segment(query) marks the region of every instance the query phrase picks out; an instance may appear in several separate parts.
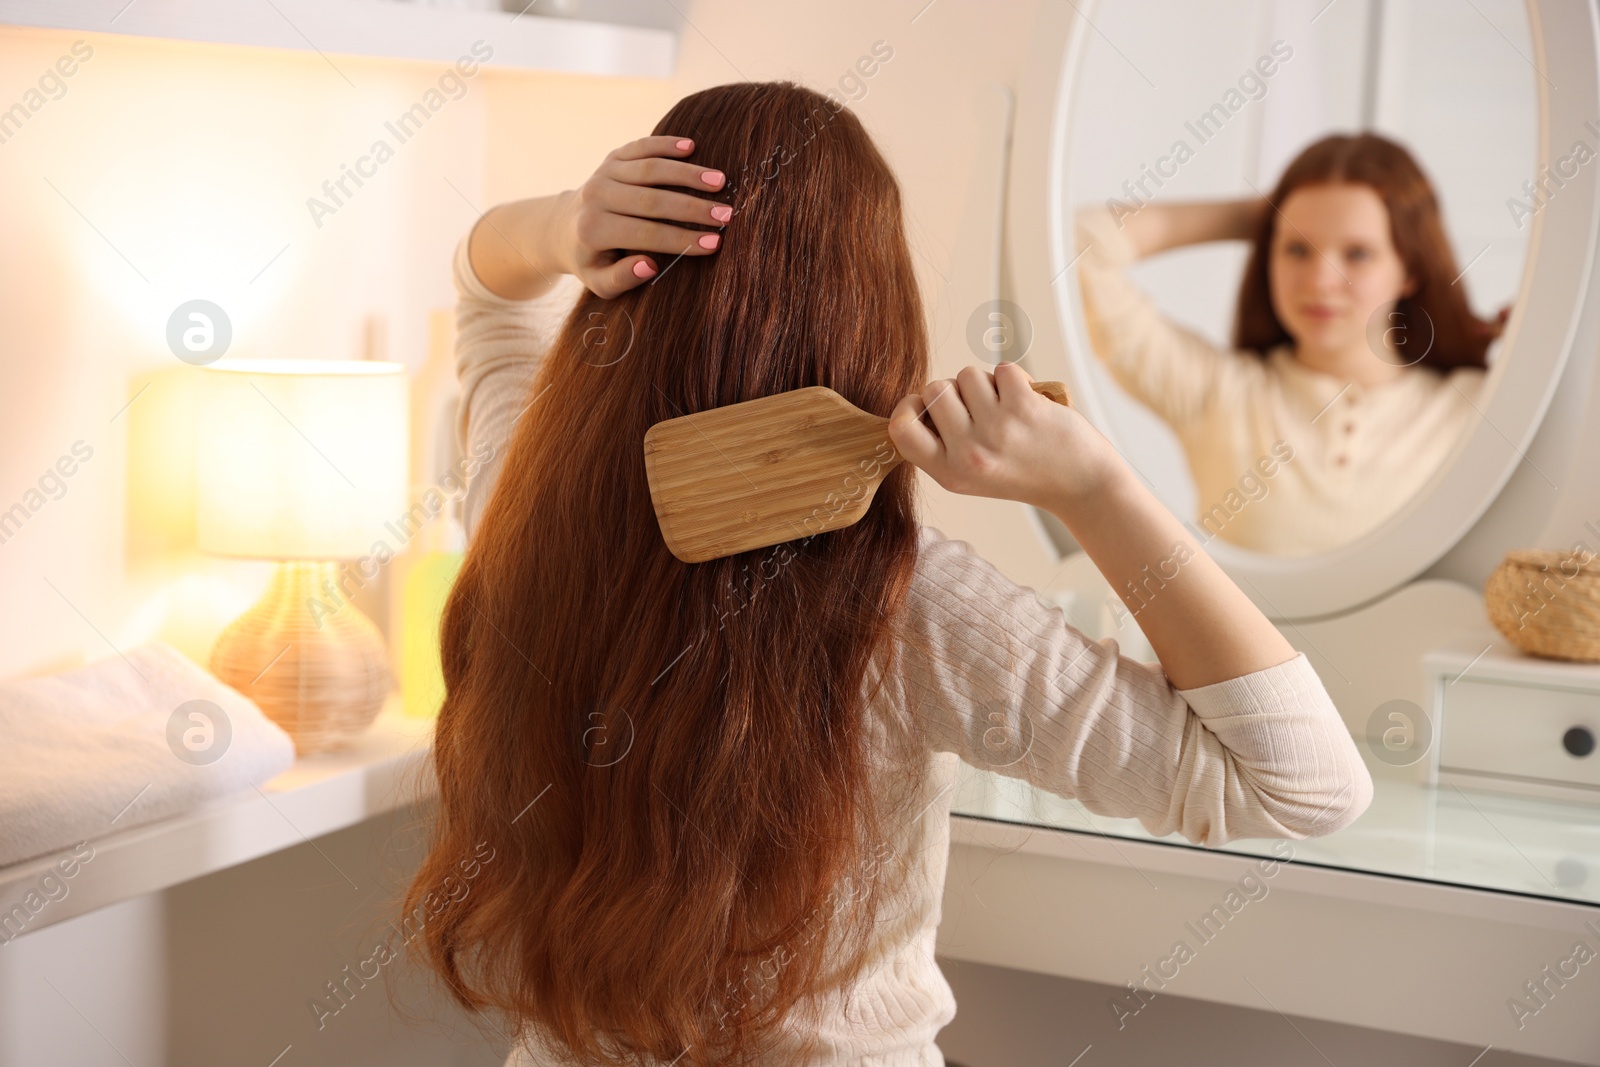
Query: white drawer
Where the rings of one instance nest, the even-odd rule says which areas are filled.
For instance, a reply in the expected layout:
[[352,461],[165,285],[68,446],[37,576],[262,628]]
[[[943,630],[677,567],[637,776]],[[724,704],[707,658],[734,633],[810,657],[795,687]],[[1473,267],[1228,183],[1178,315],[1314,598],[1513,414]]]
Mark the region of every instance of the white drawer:
[[1574,728],[1586,728],[1593,737],[1600,740],[1600,693],[1461,679],[1452,684],[1438,683],[1441,704],[1439,769],[1443,772],[1454,770],[1529,778],[1600,790],[1600,748],[1582,757],[1571,754],[1564,745],[1564,736]]

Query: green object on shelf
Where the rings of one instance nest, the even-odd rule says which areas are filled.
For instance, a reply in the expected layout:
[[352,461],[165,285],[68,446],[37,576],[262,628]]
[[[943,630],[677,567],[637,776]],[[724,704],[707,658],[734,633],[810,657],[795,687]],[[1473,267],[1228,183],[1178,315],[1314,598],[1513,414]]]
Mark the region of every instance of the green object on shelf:
[[443,609],[463,559],[463,553],[458,551],[431,551],[411,567],[405,577],[403,592],[402,674],[401,683],[404,713],[410,717],[426,718],[436,716],[442,705],[445,693],[440,656],[440,626]]
[[462,521],[464,470],[456,433],[459,398],[454,359],[454,313],[448,308],[437,308],[430,313],[427,358],[414,376],[411,389],[411,475],[412,513],[425,515],[412,541],[395,565],[398,589],[391,589],[391,632],[398,633],[398,671],[404,716],[423,719],[436,717],[446,695],[440,660],[440,630],[442,613],[462,562],[465,539]]

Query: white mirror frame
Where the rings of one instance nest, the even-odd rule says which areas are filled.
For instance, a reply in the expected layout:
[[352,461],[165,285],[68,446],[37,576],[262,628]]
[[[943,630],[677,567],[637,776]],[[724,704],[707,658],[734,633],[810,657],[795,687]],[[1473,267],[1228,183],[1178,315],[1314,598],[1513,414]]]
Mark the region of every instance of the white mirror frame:
[[[1489,402],[1446,461],[1412,501],[1370,533],[1340,548],[1305,557],[1271,557],[1210,538],[1204,547],[1267,616],[1288,622],[1336,614],[1377,600],[1417,576],[1454,546],[1488,509],[1522,461],[1562,375],[1583,308],[1600,219],[1600,159],[1584,165],[1535,215],[1519,289],[1487,383]],[[1089,348],[1079,303],[1072,234],[1073,193],[1067,159],[1083,55],[1099,0],[1076,0],[1071,4],[1042,4],[1018,98],[1005,227],[1014,299],[1032,319],[1033,343],[1024,361],[1036,379],[1062,378],[1072,388],[1074,404],[1102,431],[1111,424],[1088,365],[1096,358]],[[1600,116],[1600,32],[1593,4],[1561,0],[1528,0],[1538,95],[1538,158],[1530,163],[1529,178],[1537,178],[1543,164],[1565,154],[1586,124]],[[1510,381],[1501,381],[1511,365],[1519,371]]]

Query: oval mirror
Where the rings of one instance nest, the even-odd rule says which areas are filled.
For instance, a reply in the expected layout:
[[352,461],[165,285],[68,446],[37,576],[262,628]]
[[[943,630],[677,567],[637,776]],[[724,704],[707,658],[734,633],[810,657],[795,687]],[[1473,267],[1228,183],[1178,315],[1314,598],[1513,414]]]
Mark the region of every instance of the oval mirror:
[[[1048,290],[1033,279],[1017,288],[1052,306],[1064,343],[1049,346],[1037,325],[1029,364],[1036,377],[1063,377],[1080,407],[1265,612],[1282,620],[1330,614],[1374,600],[1425,570],[1467,532],[1516,469],[1553,393],[1575,331],[1594,241],[1600,117],[1583,112],[1594,82],[1592,12],[1505,0],[1170,1],[1135,5],[1081,3],[1062,20],[1055,109],[1020,110],[1016,167],[1046,174]],[[1040,514],[1063,549],[1059,522]]]

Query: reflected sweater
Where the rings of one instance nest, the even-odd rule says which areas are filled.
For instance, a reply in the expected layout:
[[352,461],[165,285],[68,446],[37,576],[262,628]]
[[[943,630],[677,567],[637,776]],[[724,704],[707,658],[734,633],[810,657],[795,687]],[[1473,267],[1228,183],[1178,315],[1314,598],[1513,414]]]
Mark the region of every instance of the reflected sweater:
[[1095,353],[1119,385],[1169,424],[1183,446],[1195,486],[1200,540],[1219,537],[1239,546],[1276,555],[1308,555],[1347,544],[1379,525],[1419,493],[1479,416],[1485,370],[1461,367],[1444,373],[1413,365],[1390,381],[1364,387],[1306,367],[1282,344],[1263,357],[1216,346],[1194,331],[1166,317],[1128,274],[1137,250],[1106,206],[1091,206],[1076,213],[1077,273],[1086,328]]
[[[871,715],[915,714],[926,742],[914,817],[891,847],[911,864],[869,969],[850,989],[820,996],[819,1066],[941,1067],[935,1036],[955,1016],[955,1000],[933,957],[949,848],[949,818],[959,759],[1076,800],[1097,815],[1137,818],[1152,835],[1179,833],[1195,843],[1217,844],[1243,837],[1300,838],[1331,833],[1357,819],[1372,799],[1372,781],[1332,701],[1304,654],[1267,669],[1196,689],[1175,690],[1160,669],[1120,655],[1114,638],[1091,641],[1030,590],[1009,580],[968,545],[924,526],[900,641],[900,669],[881,689]],[[529,390],[537,365],[585,288],[574,276],[564,276],[548,294],[527,302],[504,299],[487,290],[472,272],[464,238],[455,252],[459,433],[469,454],[494,453],[470,483],[464,512],[469,538],[488,498],[516,418],[537,416]],[[548,1048],[516,1047],[507,1065],[563,1062]]]

